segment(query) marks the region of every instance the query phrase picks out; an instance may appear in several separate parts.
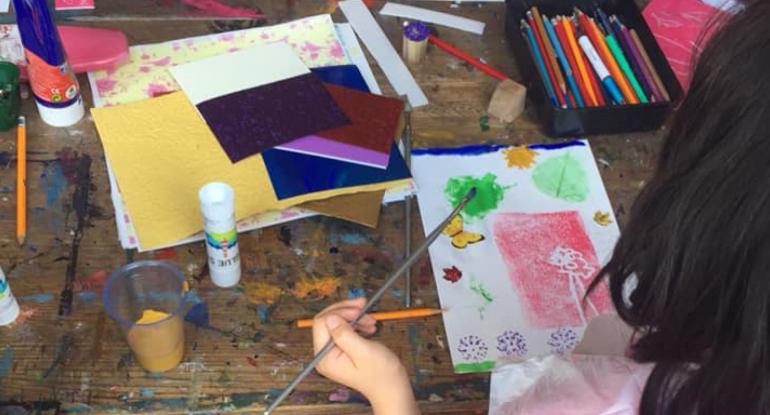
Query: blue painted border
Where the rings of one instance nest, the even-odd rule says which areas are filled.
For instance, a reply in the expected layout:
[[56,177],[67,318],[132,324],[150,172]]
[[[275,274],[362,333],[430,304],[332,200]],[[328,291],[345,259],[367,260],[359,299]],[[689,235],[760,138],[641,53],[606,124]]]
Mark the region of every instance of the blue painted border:
[[[502,149],[510,147],[510,145],[469,145],[471,146],[440,148],[417,148],[412,150],[412,155],[478,155],[496,152]],[[582,147],[587,146],[585,142],[578,140],[574,140],[561,143],[528,145],[527,148],[535,150],[553,150],[571,147]]]

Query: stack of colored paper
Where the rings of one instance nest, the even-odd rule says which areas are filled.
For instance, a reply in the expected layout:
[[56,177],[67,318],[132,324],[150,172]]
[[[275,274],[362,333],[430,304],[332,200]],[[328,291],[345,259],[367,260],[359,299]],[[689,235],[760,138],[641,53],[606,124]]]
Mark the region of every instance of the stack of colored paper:
[[[313,214],[296,206],[370,225],[376,224],[380,203],[401,197],[413,188],[411,176],[394,142],[403,102],[368,93],[368,67],[359,71],[345,54],[326,63],[342,64],[309,70],[305,63],[319,60],[322,47],[307,38],[299,49],[296,42],[276,42],[264,46],[251,42],[242,48],[230,48],[223,54],[198,59],[183,55],[178,61],[169,55],[160,59],[174,78],[162,89],[183,89],[155,98],[92,110],[109,163],[116,213],[124,245],[133,243],[142,251],[194,241],[202,228],[197,198],[198,188],[210,181],[226,181],[236,190],[236,213],[240,231]],[[332,34],[328,55],[339,55],[340,43],[328,16],[319,16],[272,28],[273,32],[299,26],[309,19]],[[101,98],[104,87],[103,74],[89,74]],[[250,36],[249,29],[223,37],[230,40]],[[146,61],[146,46],[139,60]],[[133,236],[125,224],[132,224]],[[118,92],[109,98],[122,98]],[[174,41],[178,45],[188,41]]]

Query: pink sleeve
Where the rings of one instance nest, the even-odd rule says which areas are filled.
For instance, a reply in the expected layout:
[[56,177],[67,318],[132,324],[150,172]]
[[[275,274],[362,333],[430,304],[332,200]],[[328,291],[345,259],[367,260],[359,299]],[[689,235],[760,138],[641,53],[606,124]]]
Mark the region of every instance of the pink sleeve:
[[608,415],[628,415],[637,413],[640,396],[653,365],[636,363],[624,357],[612,356],[575,355],[571,356],[549,356],[507,366],[492,374],[489,415],[572,415],[585,414]]

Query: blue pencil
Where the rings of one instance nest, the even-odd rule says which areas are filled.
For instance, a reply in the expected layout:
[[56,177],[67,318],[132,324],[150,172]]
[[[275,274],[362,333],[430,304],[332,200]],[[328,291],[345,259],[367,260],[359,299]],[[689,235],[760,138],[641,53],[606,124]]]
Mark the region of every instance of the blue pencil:
[[543,57],[537,45],[537,42],[530,26],[522,18],[521,23],[521,27],[524,31],[529,42],[528,42],[533,56],[536,62],[544,85],[549,98],[556,107],[559,107],[557,99],[549,78]]
[[549,19],[544,18],[543,21],[546,31],[554,47],[558,59],[561,63],[566,78],[577,104],[578,109],[584,107],[584,103],[570,67],[570,66],[560,42]]

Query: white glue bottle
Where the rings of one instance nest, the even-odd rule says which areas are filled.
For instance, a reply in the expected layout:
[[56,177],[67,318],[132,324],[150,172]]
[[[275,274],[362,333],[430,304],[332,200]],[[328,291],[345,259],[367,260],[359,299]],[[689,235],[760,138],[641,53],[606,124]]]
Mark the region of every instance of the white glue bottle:
[[20,312],[18,304],[12,293],[4,273],[0,267],[0,325],[7,325],[13,323],[17,318]]
[[208,256],[209,272],[214,284],[220,287],[227,288],[238,284],[241,276],[241,268],[234,208],[234,191],[228,184],[219,182],[212,182],[203,186],[198,193],[203,216],[206,247]]

